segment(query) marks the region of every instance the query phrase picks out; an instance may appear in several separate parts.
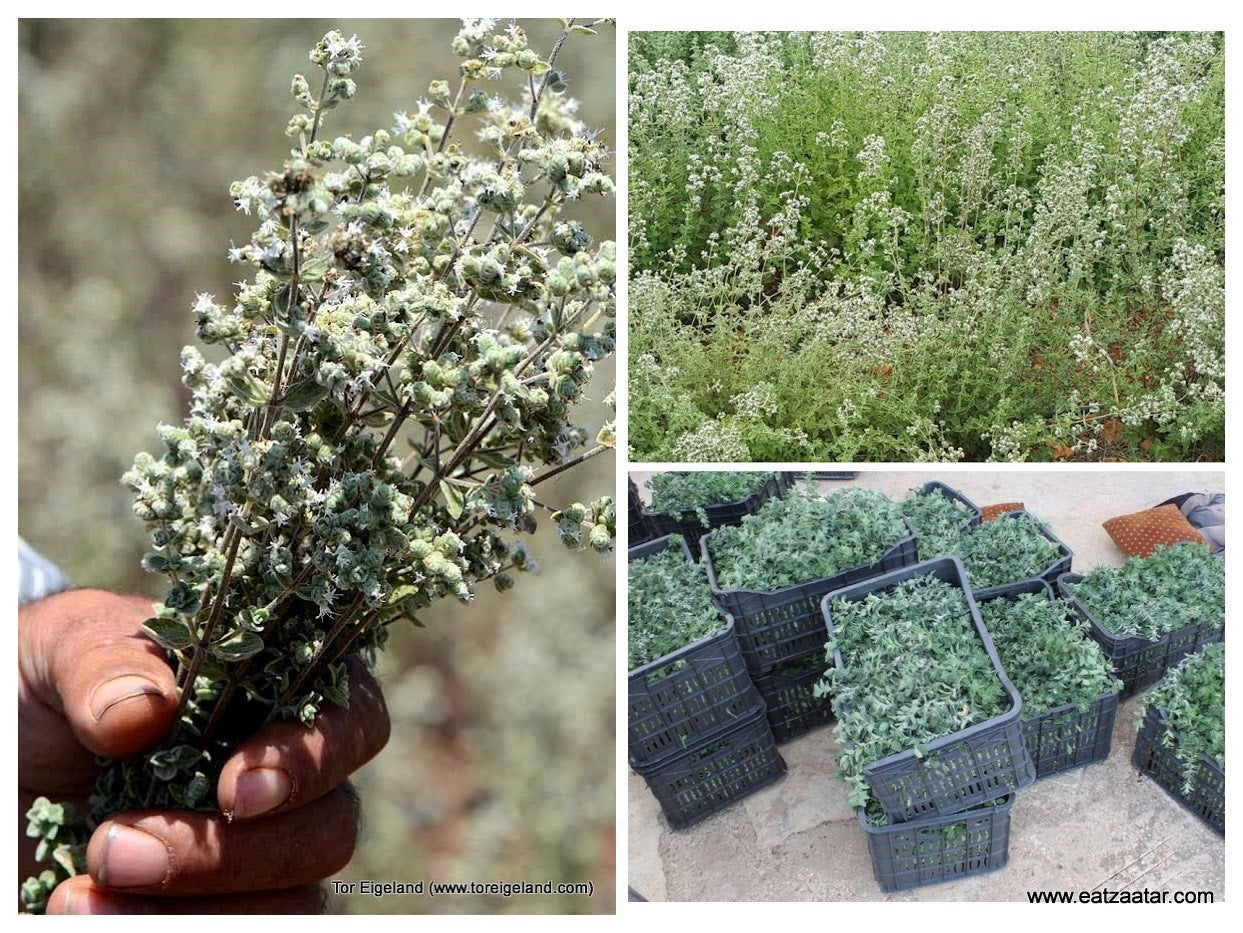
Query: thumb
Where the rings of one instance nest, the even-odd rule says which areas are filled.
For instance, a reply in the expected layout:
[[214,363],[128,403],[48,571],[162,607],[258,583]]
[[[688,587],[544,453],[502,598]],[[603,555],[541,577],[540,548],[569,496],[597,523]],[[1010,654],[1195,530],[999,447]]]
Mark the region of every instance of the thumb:
[[61,712],[77,740],[91,752],[111,758],[127,758],[161,741],[170,731],[177,708],[177,691],[174,676],[160,648],[142,632],[141,623],[152,614],[150,601],[139,597],[121,596],[100,590],[77,590],[43,600],[37,618],[29,620],[35,657],[31,666],[36,673],[32,686],[46,704]]

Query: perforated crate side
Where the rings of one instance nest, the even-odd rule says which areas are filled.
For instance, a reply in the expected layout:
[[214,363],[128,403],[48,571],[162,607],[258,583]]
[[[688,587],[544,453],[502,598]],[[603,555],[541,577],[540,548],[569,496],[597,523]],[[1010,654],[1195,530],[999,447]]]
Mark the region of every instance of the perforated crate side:
[[629,757],[632,766],[649,763],[669,755],[682,752],[699,740],[738,725],[763,707],[763,700],[751,678],[735,637],[732,620],[726,620],[726,626],[720,631],[632,671],[628,674],[628,723]]
[[857,811],[859,822],[866,834],[875,879],[886,894],[968,877],[1001,869],[1007,865],[1010,828],[1010,812],[1015,795],[1009,795],[996,804],[980,806],[962,813],[873,827],[866,820],[862,808]]
[[1111,750],[1112,735],[1118,706],[1118,694],[1105,692],[1083,711],[1074,704],[1059,707],[1022,722],[1022,727],[1029,754],[1034,762],[1038,779],[1107,759]]
[[[829,635],[833,637],[831,602],[837,599],[856,601],[918,577],[929,575],[962,589],[975,630],[1011,703],[1010,709],[985,721],[924,744],[923,758],[909,749],[868,764],[862,771],[874,796],[891,819],[901,822],[958,813],[1028,786],[1035,781],[1035,769],[1026,747],[1021,728],[1022,699],[1002,667],[991,639],[982,622],[961,562],[955,557],[943,556],[827,594],[822,601],[822,612]],[[845,667],[839,647],[833,652],[837,668]]]
[[[1073,551],[1042,522],[1032,514],[1032,517],[1040,523],[1042,535],[1058,548],[1059,556],[1036,576],[1054,585],[1060,575],[1067,573],[1071,570],[1073,559]],[[986,587],[981,587],[974,590],[977,599],[987,599],[1001,589],[1016,581],[1007,581],[1007,583]],[[1021,510],[1016,510],[997,517],[994,521],[1000,521],[1031,513]]]
[[[628,679],[628,739],[631,765],[643,764],[680,751],[710,735],[737,725],[763,708],[763,701],[752,682],[738,644],[732,620],[723,616],[720,630],[629,672]],[[653,556],[673,546],[669,536],[629,550],[629,561]],[[685,540],[679,546],[684,557],[693,564]]]
[[1179,803],[1202,820],[1219,835],[1225,836],[1225,773],[1212,758],[1204,754],[1189,788],[1185,788],[1182,763],[1177,758],[1173,749],[1166,748],[1159,739],[1166,730],[1164,712],[1150,705],[1146,712],[1132,757],[1132,763],[1140,772],[1151,778]]
[[893,545],[875,563],[846,570],[833,576],[768,592],[741,589],[719,590],[710,552],[711,533],[704,535],[701,546],[713,599],[719,609],[733,617],[744,656],[753,675],[768,673],[778,665],[824,648],[826,641],[820,602],[825,593],[916,563],[918,554],[917,536],[909,521],[902,519],[910,534]]
[[[1025,716],[1021,719],[1023,735],[1039,779],[1105,759],[1109,756],[1118,702],[1117,693],[1105,693],[1095,699],[1086,709],[1080,710],[1077,704],[1067,704],[1034,716]],[[1051,600],[1056,597],[1048,581],[1036,578],[994,588],[989,596],[980,591],[974,594],[978,605],[993,599],[1014,599],[1023,594],[1041,593]]]
[[709,525],[704,525],[697,510],[685,510],[676,516],[646,509],[641,513],[654,535],[680,534],[686,539],[692,554],[697,561],[701,559],[700,539],[706,532],[718,527],[735,526],[741,523],[743,517],[757,512],[763,504],[771,498],[784,494],[785,488],[780,479],[781,473],[774,473],[755,491],[741,500],[703,507]]
[[782,664],[769,673],[755,676],[754,681],[766,707],[768,720],[776,740],[780,744],[833,721],[831,702],[828,696],[816,698],[814,691],[815,685],[822,679],[828,666],[822,648],[814,651],[809,656]]
[[684,829],[773,783],[786,773],[786,765],[778,750],[765,714],[761,711],[736,728],[691,748],[687,752],[661,760],[652,765],[635,769],[644,779],[661,806],[669,825],[676,830]]
[[1116,674],[1124,685],[1121,697],[1128,697],[1157,682],[1184,657],[1207,644],[1224,640],[1224,625],[1218,628],[1210,623],[1196,623],[1167,634],[1156,640],[1149,640],[1134,636],[1116,636],[1109,632],[1074,594],[1071,587],[1083,579],[1081,574],[1063,573],[1057,579],[1058,591],[1089,624],[1092,635],[1113,663]]

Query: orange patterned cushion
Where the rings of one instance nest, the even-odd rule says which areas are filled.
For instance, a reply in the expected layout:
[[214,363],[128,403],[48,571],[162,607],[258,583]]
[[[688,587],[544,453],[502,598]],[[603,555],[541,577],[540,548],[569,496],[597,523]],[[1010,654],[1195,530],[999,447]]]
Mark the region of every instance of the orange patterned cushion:
[[1024,504],[1021,502],[1009,502],[986,506],[981,509],[981,520],[987,522],[1010,512],[1024,510]]
[[1204,543],[1204,538],[1181,513],[1177,506],[1172,504],[1114,518],[1103,523],[1103,527],[1120,550],[1129,556],[1148,557],[1159,547],[1185,541]]

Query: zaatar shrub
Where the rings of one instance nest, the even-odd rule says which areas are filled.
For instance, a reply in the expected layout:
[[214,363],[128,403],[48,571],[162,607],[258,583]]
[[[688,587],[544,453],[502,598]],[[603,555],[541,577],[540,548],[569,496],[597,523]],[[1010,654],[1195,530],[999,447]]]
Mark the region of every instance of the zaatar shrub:
[[742,471],[728,472],[698,472],[668,472],[655,474],[647,483],[652,493],[651,511],[677,516],[688,510],[698,510],[708,506],[740,501],[755,492],[775,474],[768,472]]
[[1218,628],[1224,624],[1225,602],[1224,560],[1213,556],[1207,547],[1191,541],[1158,550],[1149,557],[1130,557],[1121,568],[1099,567],[1069,586],[1070,591],[1105,630],[1115,637],[1137,636],[1152,641],[1189,625],[1207,625]]
[[1225,765],[1225,678],[1224,643],[1215,643],[1207,646],[1182,660],[1162,681],[1142,698],[1138,711],[1137,725],[1142,726],[1145,712],[1150,705],[1165,713],[1165,728],[1159,739],[1164,747],[1173,751],[1183,767],[1184,794],[1189,794],[1202,766],[1201,755],[1207,755],[1224,769]]
[[[455,85],[434,79],[414,112],[396,113],[393,126],[358,138],[321,139],[325,114],[356,95],[363,43],[332,30],[311,51],[315,80],[295,75],[290,92],[300,107],[285,129],[294,146],[281,170],[230,187],[237,209],[260,220],[250,243],[230,249],[228,258],[251,269],[229,308],[202,294],[193,306],[200,340],[219,349],[214,363],[193,347],[181,355],[191,412],[182,426],[160,425],[163,455],[139,454],[124,480],[135,493],[134,511],[152,533],[144,569],[169,576],[170,590],[143,627],[168,653],[182,689],[175,732],[149,755],[105,765],[86,814],[38,801],[28,831],[54,866],[22,887],[26,908],[39,912],[58,881],[80,870],[89,833],[111,814],[131,807],[213,809],[216,778],[235,743],[276,717],[312,722],[325,703],[349,705],[346,654],[373,658],[385,646],[389,626],[448,596],[469,602],[477,585],[490,580],[502,591],[537,566],[522,540],[545,510],[566,545],[610,552],[616,523],[611,496],[557,510],[537,499],[536,486],[613,446],[611,423],[588,445],[589,432],[571,419],[595,364],[614,350],[615,250],[562,213],[571,201],[612,194],[604,143],[577,119],[555,58],[570,35],[595,33],[568,20],[547,59],[529,47],[522,27],[467,19],[451,46],[462,60]],[[483,154],[470,156],[451,136],[469,126]]]
[[1057,560],[1061,553],[1058,547],[1043,534],[1043,524],[1028,512],[996,519],[962,531],[956,541],[943,541],[943,552],[957,556],[962,560],[973,590],[1040,576]]
[[629,107],[630,260],[630,439],[635,460],[860,461],[1084,459],[1197,459],[1221,455],[1224,443],[1225,321],[1225,58],[1223,33],[878,32],[631,33]]
[[630,671],[662,657],[722,628],[726,623],[712,602],[706,577],[698,564],[687,561],[680,545],[681,536],[671,535],[671,547],[657,554],[628,563],[628,661]]
[[740,525],[716,530],[708,543],[718,588],[769,591],[829,577],[846,570],[876,562],[894,545],[911,534],[902,519],[899,506],[877,491],[851,487],[821,498],[811,494],[811,485],[767,501],[756,514],[744,517]]
[[1068,604],[1039,593],[1025,593],[1012,600],[998,598],[979,603],[980,615],[992,639],[1003,667],[1023,699],[1022,717],[1027,720],[1064,705],[1074,704],[1082,713],[1103,694],[1120,692],[1122,684],[1114,675],[1112,665],[1092,638],[1086,624],[1067,616]]
[[851,786],[850,805],[868,808],[869,819],[879,826],[884,817],[871,794],[863,770],[870,763],[909,749],[922,758],[927,743],[1004,713],[1011,704],[976,629],[963,591],[957,586],[924,575],[855,601],[836,599],[830,603],[834,635],[826,650],[832,663],[834,647],[841,651],[843,668],[831,668],[816,689],[817,696],[830,694],[838,722],[836,729],[841,749],[837,758],[839,769]]
[[927,491],[916,490],[900,504],[903,516],[909,520],[918,533],[918,550],[920,560],[927,560],[940,554],[948,553],[964,532],[964,525],[972,516],[972,512],[960,502],[933,490]]

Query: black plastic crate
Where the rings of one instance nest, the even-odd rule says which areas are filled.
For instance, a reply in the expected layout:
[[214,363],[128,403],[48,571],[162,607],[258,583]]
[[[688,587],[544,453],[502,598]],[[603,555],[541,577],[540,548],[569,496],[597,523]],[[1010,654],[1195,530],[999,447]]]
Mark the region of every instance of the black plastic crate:
[[[1045,523],[1032,515],[1040,523],[1043,536],[1057,546],[1060,555],[1049,566],[1039,573],[1039,578],[1052,584],[1056,583],[1060,575],[1067,573],[1072,569],[1073,551],[1051,531]],[[1007,583],[978,589],[974,591],[977,598],[987,598],[1016,580]],[[1002,521],[1029,513],[1024,510],[1016,510],[997,517],[992,521]]]
[[628,477],[628,548],[650,541],[654,536],[648,522],[643,513],[643,504],[636,486]]
[[1131,762],[1141,773],[1150,777],[1180,803],[1199,817],[1220,835],[1225,836],[1225,771],[1209,756],[1203,754],[1198,771],[1187,793],[1184,793],[1183,764],[1176,757],[1174,751],[1163,746],[1159,739],[1167,730],[1164,712],[1150,705],[1146,711]]
[[[628,731],[630,764],[635,767],[681,752],[701,740],[735,726],[763,708],[763,700],[752,681],[737,641],[733,621],[725,616],[722,629],[628,673]],[[669,536],[629,549],[628,561],[650,557],[673,546]],[[684,541],[678,545],[688,562],[694,563]]]
[[998,801],[960,813],[880,826],[869,825],[862,809],[858,809],[858,819],[867,836],[875,880],[886,894],[922,886],[960,879],[1001,869],[1007,865],[1010,828],[1010,812],[1015,795],[1009,795]]
[[634,769],[644,778],[653,794],[660,803],[668,823],[675,830],[690,826],[780,779],[786,773],[786,765],[778,750],[765,714],[761,709],[751,718],[730,731],[702,742],[683,753]]
[[[1028,752],[1035,766],[1037,779],[1046,777],[1108,758],[1118,704],[1118,694],[1105,692],[1082,711],[1077,704],[1069,704],[1049,710],[1042,714],[1021,719],[1022,729]],[[1056,598],[1052,587],[1044,579],[1033,579],[995,588],[990,595],[976,594],[977,604],[992,599],[1012,599],[1026,593],[1043,593],[1049,599]]]
[[857,479],[860,471],[793,471],[786,474],[791,477],[793,481],[798,481],[808,477],[818,481],[828,480],[837,481],[847,481]]
[[968,527],[978,526],[981,522],[981,509],[962,493],[942,482],[933,480],[924,483],[914,491],[918,494],[937,493],[952,501],[962,504],[967,510],[968,514],[964,516],[964,525]]
[[[922,759],[909,749],[867,765],[863,770],[873,794],[891,820],[901,822],[959,813],[1028,786],[1035,781],[1035,769],[1027,750],[1021,727],[1022,700],[1000,663],[993,642],[982,622],[961,562],[955,557],[943,556],[829,593],[822,599],[822,613],[829,636],[833,637],[831,602],[835,599],[857,601],[918,577],[929,575],[963,590],[972,620],[993,667],[1012,704],[1009,710],[988,720],[926,743]],[[845,667],[839,648],[833,654],[837,668]]]
[[833,576],[767,592],[742,589],[726,590],[719,589],[711,557],[709,540],[712,533],[702,536],[701,549],[714,601],[719,608],[734,619],[744,656],[753,675],[768,673],[780,664],[803,657],[825,645],[825,635],[820,603],[826,593],[916,563],[918,553],[916,532],[910,522],[903,519],[910,535],[892,545],[875,563],[845,570]]
[[646,509],[641,513],[652,535],[658,537],[670,534],[679,534],[685,538],[695,560],[701,559],[701,538],[707,531],[724,526],[735,526],[741,523],[743,517],[757,512],[768,499],[783,495],[787,488],[781,479],[782,473],[773,473],[757,490],[741,500],[703,507],[703,512],[708,521],[707,528],[703,523],[697,509],[684,510],[676,516]]
[[1224,637],[1224,626],[1215,627],[1208,623],[1191,624],[1153,641],[1136,636],[1116,636],[1107,631],[1075,596],[1070,587],[1084,579],[1081,574],[1063,573],[1057,579],[1058,592],[1088,621],[1093,636],[1113,663],[1117,675],[1124,685],[1121,697],[1130,696],[1157,682],[1184,657],[1207,644],[1222,641]]
[[780,744],[833,721],[830,698],[826,696],[817,698],[814,693],[815,686],[824,676],[827,665],[822,647],[804,657],[781,664],[768,674],[756,675],[754,681],[765,704],[768,719],[776,741]]

